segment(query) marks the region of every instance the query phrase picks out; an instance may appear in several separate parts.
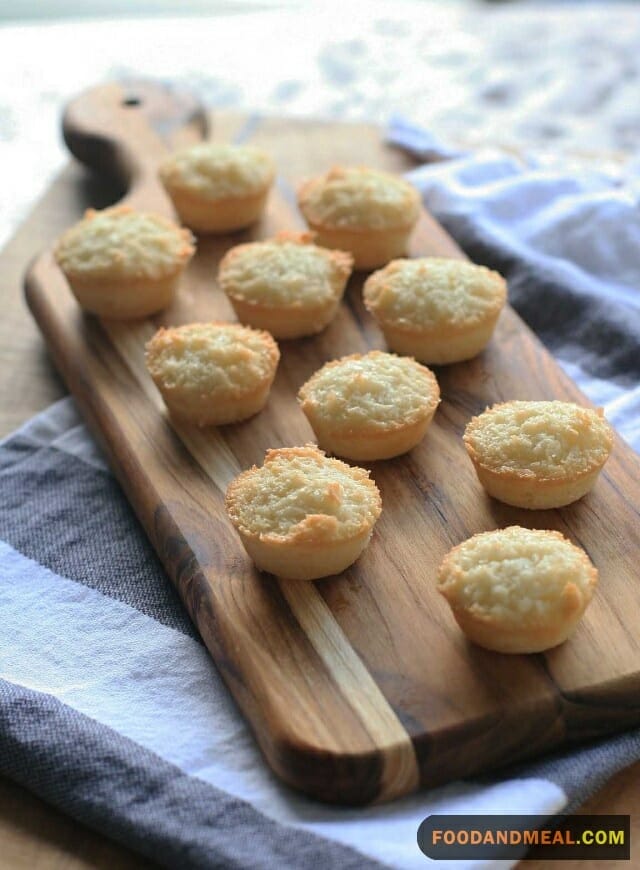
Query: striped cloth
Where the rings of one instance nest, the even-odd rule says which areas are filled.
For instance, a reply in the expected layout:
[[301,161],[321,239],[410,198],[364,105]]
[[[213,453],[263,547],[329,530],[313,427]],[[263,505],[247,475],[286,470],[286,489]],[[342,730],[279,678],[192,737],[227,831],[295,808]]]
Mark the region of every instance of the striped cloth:
[[[272,776],[103,458],[81,422],[71,399],[63,400],[0,444],[0,770],[69,814],[170,868],[306,868],[423,867],[426,861],[415,843],[418,824],[429,813],[505,812],[549,814],[575,805],[617,770],[640,756],[640,732],[629,733],[481,778],[414,795],[385,806],[353,809],[327,807],[286,789]],[[494,157],[457,159],[413,173],[428,203],[473,257],[507,272],[515,304],[595,401],[604,404],[610,419],[636,448],[640,446],[640,304],[635,294],[639,283],[640,218],[633,198],[599,178],[567,179]]]

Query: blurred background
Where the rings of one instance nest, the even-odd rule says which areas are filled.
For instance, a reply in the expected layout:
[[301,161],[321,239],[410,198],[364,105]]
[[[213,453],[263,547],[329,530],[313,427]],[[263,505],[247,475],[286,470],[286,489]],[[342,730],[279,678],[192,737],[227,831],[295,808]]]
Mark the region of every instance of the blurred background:
[[14,226],[34,197],[66,159],[58,135],[60,106],[77,91],[106,79],[151,76],[191,88],[212,108],[386,122],[398,115],[427,129],[439,140],[455,149],[495,148],[534,155],[541,161],[596,165],[627,179],[637,177],[640,130],[638,87],[640,72],[640,5],[622,2],[535,2],[531,0],[395,0],[391,2],[282,2],[229,0],[0,0],[0,157],[10,164],[0,205],[0,227]]

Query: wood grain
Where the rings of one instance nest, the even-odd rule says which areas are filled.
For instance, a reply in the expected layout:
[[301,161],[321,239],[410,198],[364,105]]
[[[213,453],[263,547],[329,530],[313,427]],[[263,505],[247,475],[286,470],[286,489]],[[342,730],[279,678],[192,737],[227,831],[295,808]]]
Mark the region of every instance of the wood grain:
[[158,865],[93,831],[35,798],[21,787],[0,777],[0,840],[2,847],[0,854],[0,870],[81,870],[150,870]]
[[[40,250],[48,245],[90,205],[101,207],[113,201],[117,193],[112,184],[88,174],[73,162],[63,170],[1,253],[3,315],[0,324],[0,435],[4,435],[64,394],[64,389],[43,349],[41,337],[24,304],[22,292],[22,276],[25,265]],[[0,778],[0,828],[3,845],[0,867],[15,870],[50,870],[54,868],[143,867],[141,858],[60,813],[13,783]],[[620,772],[585,805],[583,812],[631,813],[632,844],[640,841],[640,763]],[[369,126],[327,125],[313,120],[296,123],[296,136],[314,144],[316,151],[323,152],[319,143],[325,143],[325,150],[337,148],[340,141],[346,153],[354,140],[367,143],[368,159],[379,164],[388,159],[388,152],[383,152],[379,131]],[[246,118],[227,112],[215,112],[215,127],[219,137],[232,139],[245,126]],[[535,862],[522,865],[528,868],[558,867],[571,868],[572,862]],[[283,135],[291,130],[291,122],[273,119],[270,123],[272,131],[280,125]],[[404,168],[403,158],[399,154],[397,168]],[[637,847],[632,845],[632,857],[636,857]],[[615,866],[613,861],[603,866]]]
[[[534,755],[550,747],[619,729],[640,720],[640,648],[633,623],[640,501],[638,458],[620,441],[594,493],[570,508],[533,514],[491,502],[480,490],[459,438],[469,416],[497,399],[558,397],[586,401],[515,314],[506,310],[490,348],[476,360],[437,371],[444,400],[425,442],[405,457],[372,466],[385,509],[368,551],[346,574],[295,590],[253,570],[223,514],[223,488],[236,469],[261,461],[266,447],[304,442],[312,435],[294,400],[296,389],[323,361],[360,349],[383,346],[379,333],[362,309],[359,277],[352,282],[337,320],[318,338],[282,344],[283,358],[267,410],[249,422],[206,433],[172,428],[140,364],[143,339],[158,324],[232,315],[229,305],[214,285],[215,265],[230,244],[300,223],[292,204],[291,183],[340,160],[401,168],[401,159],[359,128],[320,127],[313,137],[308,126],[255,120],[239,133],[271,149],[284,173],[265,220],[250,232],[201,242],[177,303],[152,324],[122,325],[82,317],[48,252],[36,261],[27,280],[28,300],[60,369],[94,430],[102,437],[119,478],[272,767],[286,782],[321,799],[352,803],[385,800],[416,787],[432,785]],[[466,645],[434,588],[434,570],[447,549],[471,533],[512,523],[559,529],[586,548],[602,573],[599,591],[575,637],[561,648],[541,656],[505,657]],[[165,208],[151,173],[139,165],[157,160],[162,150],[138,122],[121,123],[122,93],[100,94],[97,129],[91,128],[90,96],[66,135],[69,141],[111,140],[112,169],[125,166],[135,203]],[[426,216],[415,236],[413,252],[461,256],[455,244]]]

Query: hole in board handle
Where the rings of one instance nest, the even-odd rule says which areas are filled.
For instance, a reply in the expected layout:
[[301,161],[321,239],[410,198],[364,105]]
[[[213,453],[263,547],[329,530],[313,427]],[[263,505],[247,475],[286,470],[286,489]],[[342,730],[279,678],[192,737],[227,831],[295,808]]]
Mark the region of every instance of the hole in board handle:
[[135,107],[140,106],[142,101],[139,97],[133,96],[128,96],[122,100],[122,105],[126,107]]

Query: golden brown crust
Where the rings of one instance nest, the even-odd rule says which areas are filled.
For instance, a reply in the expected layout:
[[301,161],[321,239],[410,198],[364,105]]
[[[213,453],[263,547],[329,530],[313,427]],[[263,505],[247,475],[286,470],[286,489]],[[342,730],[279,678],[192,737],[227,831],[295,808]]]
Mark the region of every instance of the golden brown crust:
[[[395,330],[428,336],[458,335],[482,323],[494,320],[506,302],[507,289],[505,280],[499,273],[466,261],[434,257],[424,257],[411,260],[404,259],[394,260],[368,277],[363,289],[364,306],[382,324],[392,326]],[[435,299],[433,304],[420,311],[422,293]],[[405,311],[401,314],[394,314],[393,299],[402,300]],[[473,282],[487,288],[477,301],[474,297]],[[447,301],[454,299],[454,293],[458,295],[457,304],[448,310]],[[451,285],[458,274],[461,284],[460,288]],[[437,295],[443,300],[439,307]]]
[[506,284],[501,276],[483,267],[458,259],[431,257],[395,259],[369,277],[365,283],[363,295],[365,306],[382,329],[388,347],[397,353],[414,357],[422,363],[442,365],[468,360],[481,352],[490,340],[506,298]]
[[366,438],[384,437],[390,430],[398,431],[411,426],[427,417],[432,417],[440,401],[440,389],[436,378],[431,370],[408,357],[399,358],[376,349],[365,354],[355,353],[328,362],[313,374],[301,387],[298,393],[298,400],[303,411],[307,415],[312,414],[318,403],[314,395],[315,390],[320,380],[334,372],[339,372],[346,364],[363,360],[382,361],[388,358],[402,359],[402,363],[411,366],[416,375],[427,385],[428,395],[423,395],[420,403],[416,402],[413,408],[402,408],[401,417],[390,417],[383,421],[367,420],[363,421],[363,426],[354,426],[345,421],[344,414],[340,414],[339,418],[331,421],[331,428],[341,434],[361,434]]
[[252,195],[220,198],[215,200],[200,198],[187,191],[175,190],[170,194],[173,205],[182,222],[199,234],[217,234],[231,232],[245,228],[257,222],[264,211],[270,189]]
[[199,233],[224,233],[242,229],[256,222],[264,211],[268,195],[275,177],[275,166],[269,155],[259,149],[251,147],[207,142],[201,142],[168,156],[159,169],[160,180],[167,191],[182,222]]
[[489,474],[498,476],[503,479],[515,481],[533,480],[542,487],[555,486],[569,480],[576,480],[589,475],[603,466],[613,446],[613,431],[608,424],[602,430],[603,450],[601,454],[585,451],[581,454],[579,467],[574,463],[565,469],[562,465],[549,466],[549,473],[529,467],[510,467],[506,465],[496,465],[488,461],[486,455],[483,451],[479,437],[490,418],[496,413],[517,405],[564,405],[574,407],[578,413],[577,423],[581,414],[585,421],[592,415],[596,415],[604,421],[604,413],[602,408],[595,409],[583,408],[572,403],[554,402],[532,402],[528,403],[512,401],[503,403],[497,403],[487,409],[479,415],[472,417],[465,429],[463,440],[468,453],[474,464]]
[[465,440],[465,446],[474,466],[481,469],[486,475],[495,477],[502,480],[516,482],[534,481],[541,488],[551,488],[565,485],[568,479],[576,481],[593,473],[596,469],[600,469],[603,463],[592,462],[589,466],[578,472],[573,472],[564,478],[556,477],[542,477],[529,469],[513,469],[509,468],[495,469],[485,464],[472,445]]
[[202,323],[190,324],[174,327],[160,327],[151,339],[146,344],[145,353],[147,366],[152,376],[161,378],[163,373],[162,365],[159,359],[159,355],[163,349],[174,346],[189,329],[195,326],[227,330],[236,333],[239,341],[245,333],[259,339],[262,344],[265,357],[265,368],[269,370],[277,366],[280,358],[280,352],[277,344],[270,333],[221,320],[215,320]]
[[291,339],[318,333],[328,325],[337,313],[353,263],[353,257],[344,251],[330,250],[314,245],[314,234],[283,231],[271,239],[239,245],[229,250],[220,263],[218,275],[219,286],[228,297],[239,320],[252,326],[267,329],[278,339]]
[[399,229],[411,229],[418,218],[420,201],[418,191],[400,177],[364,166],[348,167],[334,166],[324,175],[305,181],[300,187],[298,193],[299,206],[308,223],[314,228],[355,233]]
[[159,177],[170,195],[186,194],[198,200],[219,203],[251,198],[263,194],[272,185],[275,175],[275,167],[269,155],[260,149],[250,146],[201,142],[182,149],[169,156],[159,168]]
[[260,411],[267,399],[280,356],[277,344],[269,333],[222,321],[214,321],[160,329],[146,345],[146,362],[148,370],[173,415],[180,419],[200,425],[220,425],[241,420]]
[[438,591],[446,598],[459,625],[471,640],[490,649],[510,653],[538,652],[563,642],[572,631],[591,599],[599,574],[586,554],[556,531],[532,530],[514,526],[506,529],[478,534],[456,546],[443,559],[438,572]]
[[[103,210],[88,209],[82,219],[63,234],[54,247],[54,258],[70,281],[93,281],[106,284],[121,279],[149,280],[170,278],[180,273],[195,252],[195,242],[191,232],[160,215],[138,211],[127,205],[117,205]],[[85,249],[90,238],[91,250]],[[148,236],[154,244],[146,242]]]
[[[263,467],[253,466],[240,474],[228,487],[225,499],[225,505],[231,521],[244,538],[253,539],[277,548],[287,548],[296,544],[303,544],[307,547],[324,547],[329,543],[357,539],[371,530],[382,509],[380,493],[367,470],[347,465],[339,460],[328,458],[325,453],[312,443],[304,446],[273,449],[267,450]],[[262,529],[258,530],[247,523],[246,500],[256,476],[271,465],[282,460],[286,462],[293,459],[302,459],[321,467],[333,467],[338,473],[335,479],[328,478],[325,497],[340,499],[340,479],[349,479],[362,489],[365,502],[362,516],[349,524],[348,531],[343,528],[335,515],[323,513],[308,514],[285,531],[281,530],[273,532]],[[304,485],[304,475],[299,477],[299,485]]]
[[255,257],[255,263],[251,269],[252,277],[262,277],[266,289],[278,282],[278,276],[265,275],[262,254],[267,254],[272,249],[284,248],[290,245],[306,249],[310,260],[326,264],[326,272],[324,282],[334,298],[341,297],[353,267],[353,258],[350,252],[323,248],[315,244],[316,233],[310,232],[297,232],[286,230],[278,232],[275,237],[263,241],[244,243],[233,247],[225,254],[219,264],[218,281],[222,290],[233,300],[240,300],[246,304],[262,308],[304,307],[316,308],[321,307],[316,299],[293,298],[282,301],[269,300],[267,292],[258,300],[247,296],[247,292],[239,276],[233,274],[235,269],[242,258]]

